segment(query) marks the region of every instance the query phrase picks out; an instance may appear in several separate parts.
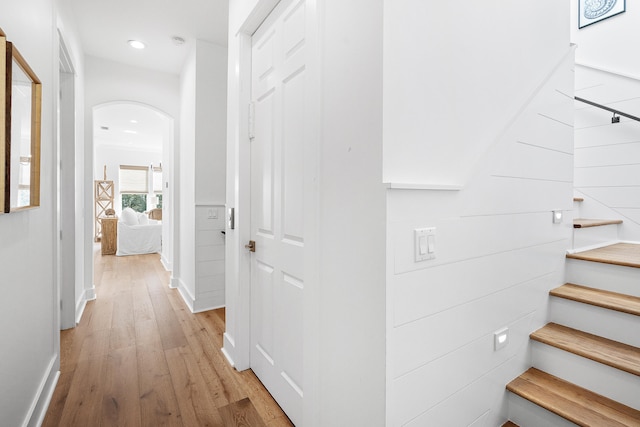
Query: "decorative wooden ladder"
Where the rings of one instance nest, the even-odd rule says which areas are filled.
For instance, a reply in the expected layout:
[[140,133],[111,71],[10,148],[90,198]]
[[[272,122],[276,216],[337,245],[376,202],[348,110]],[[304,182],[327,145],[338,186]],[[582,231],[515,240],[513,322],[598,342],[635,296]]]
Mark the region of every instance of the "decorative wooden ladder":
[[[613,243],[602,247],[584,251],[571,251],[567,256],[567,279],[571,282],[552,290],[549,311],[552,322],[531,334],[533,367],[509,383],[509,421],[504,426],[536,427],[541,426],[563,427],[568,426],[640,426],[640,245],[628,243]],[[574,225],[575,229],[591,227],[617,227],[622,221],[576,219]],[[610,230],[605,233],[595,232],[595,238],[610,240]],[[580,236],[573,242],[589,243],[592,237],[584,238]]]

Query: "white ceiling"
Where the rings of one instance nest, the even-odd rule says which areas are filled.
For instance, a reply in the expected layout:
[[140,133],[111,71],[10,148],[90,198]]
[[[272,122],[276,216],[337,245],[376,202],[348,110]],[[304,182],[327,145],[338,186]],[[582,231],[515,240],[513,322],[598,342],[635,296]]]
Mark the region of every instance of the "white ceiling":
[[[183,64],[196,39],[227,46],[228,0],[63,0],[75,19],[79,37],[85,54],[135,66],[179,75]],[[103,145],[146,151],[160,151],[162,147],[162,118],[152,110],[131,104],[119,104],[104,107],[94,112],[94,142],[96,146]],[[144,41],[146,48],[142,50],[133,49],[127,42],[133,39]],[[178,47],[172,40],[174,36],[182,37],[186,42]],[[103,126],[110,129],[104,131]]]
[[[186,56],[195,40],[199,39],[226,46],[227,42],[228,14],[228,0],[66,0],[70,9],[74,15],[83,49],[86,54],[146,68],[179,74]],[[142,50],[133,49],[126,42],[132,39],[143,41],[147,47]],[[186,39],[185,45],[176,46],[171,39],[174,35]]]
[[126,150],[161,152],[164,134],[167,130],[166,118],[161,114],[145,106],[134,104],[126,104],[118,103],[104,106],[95,110],[93,115],[94,131],[94,147],[105,146]]

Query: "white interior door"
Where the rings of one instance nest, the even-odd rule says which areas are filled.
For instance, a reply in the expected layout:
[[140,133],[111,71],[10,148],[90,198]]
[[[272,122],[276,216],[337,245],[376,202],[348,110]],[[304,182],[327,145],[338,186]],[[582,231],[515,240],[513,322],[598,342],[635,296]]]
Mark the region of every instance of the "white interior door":
[[251,263],[251,368],[294,423],[302,426],[303,372],[303,296],[305,284],[303,274],[304,229],[303,206],[304,199],[303,175],[305,65],[305,0],[283,0],[255,33],[252,39],[252,70],[253,136],[251,144],[251,235],[256,247]]

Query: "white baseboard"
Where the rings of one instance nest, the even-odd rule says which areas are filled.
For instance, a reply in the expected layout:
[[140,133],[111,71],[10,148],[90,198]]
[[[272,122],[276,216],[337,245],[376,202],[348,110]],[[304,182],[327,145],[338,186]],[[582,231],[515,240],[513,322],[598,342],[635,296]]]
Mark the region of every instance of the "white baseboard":
[[180,285],[179,279],[172,276],[170,279],[169,287],[172,289],[179,289]]
[[33,402],[23,424],[23,427],[36,427],[42,425],[60,375],[60,371],[55,368],[58,357],[56,354],[51,360],[47,368],[46,373],[41,382]]
[[[194,312],[194,305],[195,297],[191,295],[191,294],[184,283],[181,279],[177,279],[178,284],[177,288],[183,300],[192,313]],[[174,280],[177,280],[172,278],[172,285]]]
[[84,289],[84,297],[85,301],[88,301],[95,300],[97,296],[95,290],[95,286],[93,285],[90,286],[92,287]]
[[224,347],[220,349],[222,350],[221,351],[227,361],[230,365],[231,367],[235,367],[235,364],[233,360]]
[[177,279],[178,284],[177,288],[182,298],[192,313],[198,313],[225,307],[225,303],[220,303],[219,299],[214,297],[206,297],[197,298],[193,296],[181,279]]
[[86,306],[87,301],[84,297],[84,294],[76,304],[75,321],[75,322],[77,326],[80,322]]
[[172,267],[172,263],[171,263],[166,259],[164,254],[162,252],[160,255],[160,261],[163,267],[166,271],[170,272],[173,270]]
[[232,337],[226,332],[224,332],[223,335],[223,346],[221,350],[228,362],[232,367],[235,367],[235,363],[233,359],[229,353],[228,349],[234,349],[235,347],[235,343]]

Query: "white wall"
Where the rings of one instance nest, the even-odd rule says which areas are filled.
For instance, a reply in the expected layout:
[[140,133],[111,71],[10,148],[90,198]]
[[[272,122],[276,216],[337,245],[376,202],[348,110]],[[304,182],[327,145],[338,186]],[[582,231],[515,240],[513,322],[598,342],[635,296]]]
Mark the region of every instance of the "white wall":
[[[164,143],[163,175],[170,188],[163,188],[163,258],[167,258],[166,254],[178,254],[175,235],[167,239],[165,228],[169,230],[173,229],[173,224],[178,222],[180,213],[172,199],[179,195],[173,193],[176,178],[174,169],[179,161],[177,153],[179,136],[180,88],[179,76],[172,74],[148,70],[90,56],[85,56],[85,162],[85,177],[93,177],[94,169],[93,150],[93,108],[104,103],[128,101],[145,104],[161,111],[174,119],[173,131],[175,142],[173,146],[168,142]],[[85,285],[88,298],[93,291],[93,258],[90,256],[85,259]],[[94,208],[93,183],[91,182],[85,187],[85,211],[93,213]],[[84,245],[85,254],[93,254],[93,238],[85,238]],[[93,236],[93,220],[85,221],[85,236]],[[167,157],[171,160],[166,162]],[[175,158],[171,159],[173,153]]]
[[626,12],[612,17],[578,30],[578,1],[571,1],[571,41],[577,44],[576,63],[603,68],[618,74],[630,76],[640,79],[640,56],[629,53],[629,43],[638,38],[638,22],[640,22],[640,11],[633,2],[626,1]]
[[184,66],[180,77],[181,85],[180,202],[181,215],[179,235],[180,241],[180,264],[174,285],[179,287],[181,294],[193,312],[224,306],[224,255],[222,235],[220,231],[224,230],[224,200],[226,185],[226,73],[227,53],[225,48],[198,39]]
[[9,426],[36,425],[43,409],[42,404],[54,385],[55,375],[59,368],[59,330],[57,284],[55,279],[54,256],[56,169],[55,159],[56,145],[54,124],[57,99],[57,74],[58,66],[55,3],[48,0],[27,0],[18,2],[0,2],[1,27],[21,53],[42,82],[41,193],[41,207],[27,211],[0,215],[0,270],[3,276],[0,280],[3,296],[0,300],[0,322],[2,326],[0,346],[0,414],[2,424]]
[[319,349],[319,418],[317,426],[360,425],[374,426],[383,425],[385,416],[385,242],[386,210],[385,191],[382,184],[383,42],[382,34],[383,16],[382,1],[325,1],[320,10],[321,76],[322,89],[319,193],[319,244],[318,269],[320,280],[318,284],[320,324]]
[[[570,217],[562,224],[553,225],[551,210],[572,208],[573,124],[573,56],[568,37],[569,6],[561,7],[554,1],[479,4],[471,0],[456,4],[385,0],[384,113],[385,181],[426,184],[462,184],[460,191],[390,189],[387,200],[387,426],[455,425],[459,426],[500,425],[507,417],[505,384],[529,367],[528,334],[546,320],[547,290],[563,283],[565,250],[569,248],[571,231]],[[414,261],[414,228],[436,227],[436,259],[418,262]],[[503,327],[510,328],[510,344],[500,351],[493,350],[493,332]]]
[[[611,123],[612,113],[575,101],[575,183],[576,195],[583,196],[585,200],[580,207],[580,216],[590,218],[605,218],[622,219],[623,223],[619,228],[619,237],[624,240],[640,241],[640,187],[638,179],[640,175],[640,123],[624,117],[616,124]],[[640,117],[640,80],[625,77],[583,66],[576,66],[576,96]]]

